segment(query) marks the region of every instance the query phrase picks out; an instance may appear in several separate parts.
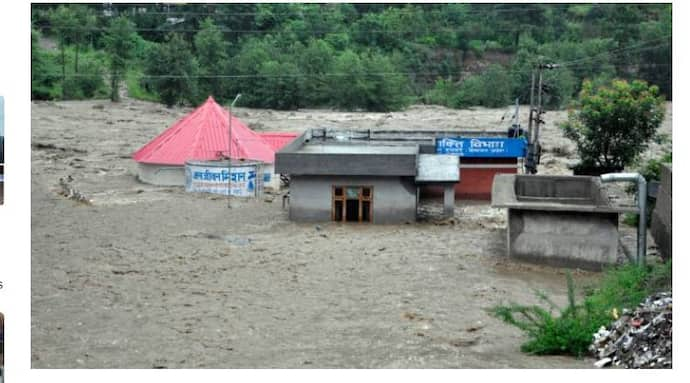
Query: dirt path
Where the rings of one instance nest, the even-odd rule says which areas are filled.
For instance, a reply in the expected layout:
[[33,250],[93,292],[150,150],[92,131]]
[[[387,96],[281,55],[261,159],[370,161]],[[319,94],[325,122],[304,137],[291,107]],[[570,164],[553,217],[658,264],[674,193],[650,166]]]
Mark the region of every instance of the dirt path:
[[[518,351],[525,338],[519,331],[490,316],[485,310],[503,301],[536,302],[534,289],[547,292],[560,304],[567,300],[563,270],[526,265],[505,259],[504,212],[482,204],[457,203],[458,224],[440,226],[429,223],[396,226],[310,225],[290,223],[278,197],[252,201],[232,200],[231,210],[223,197],[185,194],[181,188],[161,188],[138,183],[130,154],[190,109],[167,109],[155,104],[126,100],[117,105],[105,101],[34,103],[32,113],[32,366],[36,368],[243,368],[247,367],[328,368],[589,368],[592,361],[563,357],[533,357]],[[302,130],[310,127],[432,129],[475,126],[500,120],[503,111],[485,109],[462,111],[416,106],[404,112],[387,114],[316,111],[282,112],[240,109],[238,115],[257,130]],[[73,176],[72,185],[93,200],[88,206],[58,196],[58,179]],[[554,156],[543,172],[563,172],[569,156]],[[547,128],[547,149],[568,144]],[[598,275],[576,271],[576,280],[583,284],[595,280]]]

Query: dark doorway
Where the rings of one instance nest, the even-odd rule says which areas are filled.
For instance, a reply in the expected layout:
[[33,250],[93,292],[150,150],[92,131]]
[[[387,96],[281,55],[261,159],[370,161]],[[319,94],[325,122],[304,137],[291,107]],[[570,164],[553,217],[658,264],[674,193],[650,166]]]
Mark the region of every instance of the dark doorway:
[[346,205],[346,221],[351,222],[359,222],[359,201],[357,200],[352,199],[348,199]]
[[373,213],[373,188],[370,186],[348,186],[334,185],[332,188],[332,220],[342,222],[371,222]]

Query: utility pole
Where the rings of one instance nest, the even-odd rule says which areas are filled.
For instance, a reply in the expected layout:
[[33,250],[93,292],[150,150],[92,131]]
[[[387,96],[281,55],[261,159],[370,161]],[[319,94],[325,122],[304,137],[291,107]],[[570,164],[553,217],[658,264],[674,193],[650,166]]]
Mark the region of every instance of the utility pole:
[[235,104],[241,96],[241,93],[238,93],[235,98],[232,102],[229,107],[229,128],[228,159],[228,176],[227,207],[231,208],[231,180],[232,158],[232,152],[231,154],[232,146],[232,110]]
[[[543,72],[544,68],[549,70],[558,68],[560,65],[551,63],[547,64],[539,63],[532,74],[532,78],[530,96],[530,111],[527,137],[528,139],[528,150],[525,169],[529,174],[537,174],[537,166],[540,162],[541,152],[541,146],[539,140],[540,127],[544,122],[541,116],[545,113],[543,109],[543,96],[544,91]],[[534,102],[535,82],[537,82],[537,101],[535,106]]]

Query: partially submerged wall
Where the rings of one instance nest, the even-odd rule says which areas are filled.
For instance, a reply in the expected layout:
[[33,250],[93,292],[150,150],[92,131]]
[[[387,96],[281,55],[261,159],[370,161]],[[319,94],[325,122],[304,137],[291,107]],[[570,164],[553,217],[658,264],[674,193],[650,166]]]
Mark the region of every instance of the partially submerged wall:
[[159,186],[185,186],[185,171],[184,166],[162,165],[138,163],[138,177],[140,181]]
[[532,210],[508,209],[508,246],[509,256],[535,263],[559,267],[570,267],[591,270],[601,270],[603,266],[616,263],[618,244],[618,213],[595,213],[542,211]]
[[[142,182],[158,186],[185,186],[185,171],[184,166],[164,165],[159,165],[142,163],[138,163],[138,178]],[[280,175],[274,174],[275,169],[273,164],[265,164],[263,170],[264,189],[268,189],[276,191],[280,189]]]
[[290,185],[290,199],[289,216],[291,220],[307,222],[322,222],[331,220],[332,204],[332,185],[372,186],[373,199],[372,222],[379,224],[414,222],[416,218],[416,187],[414,183],[414,177],[378,177],[356,176],[291,176]]
[[663,259],[672,259],[672,169],[670,165],[662,165],[661,170],[661,182],[657,197],[656,205],[652,214],[651,233],[655,240]]
[[553,266],[572,267],[594,270],[600,270],[605,266],[616,262],[618,246],[618,215],[622,212],[635,211],[634,208],[614,206],[610,203],[598,177],[515,175],[497,175],[494,180],[492,195],[492,206],[508,208],[508,253],[510,257]]
[[[471,200],[491,200],[491,195],[493,180],[496,175],[501,174],[518,174],[518,166],[517,159],[513,158],[460,158],[460,181],[454,186],[455,198]],[[421,196],[439,196],[443,195],[443,188],[436,186],[425,186],[420,189]]]

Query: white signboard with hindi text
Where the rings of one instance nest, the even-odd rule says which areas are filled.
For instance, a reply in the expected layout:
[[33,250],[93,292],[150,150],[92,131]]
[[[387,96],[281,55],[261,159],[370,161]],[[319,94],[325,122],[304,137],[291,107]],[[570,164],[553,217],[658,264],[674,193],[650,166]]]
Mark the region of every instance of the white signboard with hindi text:
[[257,178],[257,165],[239,166],[233,166],[229,169],[215,166],[207,166],[192,164],[185,164],[185,188],[187,192],[202,192],[243,197],[253,197],[257,195],[257,190],[261,181]]

